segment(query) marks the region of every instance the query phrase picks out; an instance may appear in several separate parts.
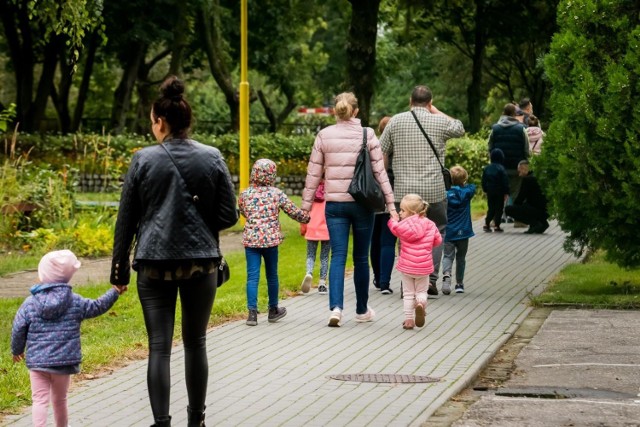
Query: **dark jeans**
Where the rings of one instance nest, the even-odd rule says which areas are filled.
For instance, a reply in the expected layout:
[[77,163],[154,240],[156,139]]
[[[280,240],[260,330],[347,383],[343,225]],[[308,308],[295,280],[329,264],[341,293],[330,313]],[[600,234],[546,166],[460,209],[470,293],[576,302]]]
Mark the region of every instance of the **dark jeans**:
[[488,210],[487,215],[485,219],[485,223],[488,227],[490,223],[493,220],[496,227],[499,227],[501,223],[504,206],[504,194],[487,194],[487,198]]
[[363,314],[367,312],[369,281],[369,249],[373,227],[374,215],[372,211],[355,202],[327,202],[325,208],[325,216],[330,238],[331,254],[329,277],[329,295],[330,309],[339,308],[344,309],[344,284],[345,268],[349,243],[349,235],[353,230],[353,246],[352,253],[354,268],[353,276],[356,296],[356,314]]
[[395,259],[395,250],[397,238],[390,231],[387,224],[390,217],[390,213],[380,213],[375,215],[370,252],[371,265],[376,282],[379,288],[381,284],[389,284],[390,282]]
[[185,376],[189,407],[196,411],[204,411],[207,388],[208,374],[208,361],[206,351],[206,332],[217,288],[217,272],[193,279],[170,281],[152,279],[138,272],[137,287],[147,332],[149,345],[149,358],[147,374],[147,382],[151,406],[154,418],[158,419],[169,415],[170,401],[170,362],[175,319],[175,312],[178,292],[180,296],[182,311],[182,336],[185,355]]
[[533,226],[540,224],[544,224],[548,218],[548,214],[546,211],[525,203],[521,205],[513,205],[505,207],[505,212],[508,216],[513,217],[515,221],[521,222]]
[[[427,213],[427,217],[435,223],[442,237],[442,241],[444,242],[446,234],[447,218],[447,201],[445,198],[442,202],[430,203]],[[434,268],[434,272],[430,274],[429,283],[434,285],[437,281],[444,248],[444,243],[433,248],[432,253]]]

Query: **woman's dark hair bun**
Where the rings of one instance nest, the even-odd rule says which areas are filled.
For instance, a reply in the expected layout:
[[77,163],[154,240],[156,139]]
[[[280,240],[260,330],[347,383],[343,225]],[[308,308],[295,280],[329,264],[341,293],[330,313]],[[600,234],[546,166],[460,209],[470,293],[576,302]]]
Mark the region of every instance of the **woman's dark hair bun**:
[[160,87],[160,91],[163,97],[168,98],[173,100],[177,100],[181,99],[183,94],[185,90],[185,86],[183,82],[179,80],[177,76],[170,76],[164,80]]

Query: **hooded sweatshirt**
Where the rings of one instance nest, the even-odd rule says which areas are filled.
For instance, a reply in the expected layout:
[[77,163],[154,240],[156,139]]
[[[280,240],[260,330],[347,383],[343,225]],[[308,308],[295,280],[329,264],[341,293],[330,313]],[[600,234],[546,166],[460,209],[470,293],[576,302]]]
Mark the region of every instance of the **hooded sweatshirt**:
[[503,165],[504,157],[502,150],[496,148],[491,151],[491,163],[484,167],[482,177],[482,190],[488,195],[504,195],[509,194],[509,185],[507,173]]
[[471,210],[470,203],[476,191],[476,184],[468,184],[463,186],[452,186],[447,192],[447,226],[445,236],[447,242],[467,239],[474,236],[471,219]]
[[434,269],[432,254],[433,247],[440,245],[442,242],[442,237],[435,223],[427,218],[419,215],[412,215],[398,222],[392,218],[388,220],[388,225],[391,232],[400,239],[400,252],[396,267],[398,271],[407,274],[423,276],[432,273]]
[[277,246],[284,240],[279,219],[280,208],[294,220],[301,223],[309,223],[309,215],[297,207],[282,190],[274,186],[276,181],[276,164],[268,159],[258,159],[253,166],[250,178],[250,187],[241,193],[238,203],[240,213],[246,218],[242,242],[245,247],[258,248],[265,248]]
[[114,289],[110,289],[102,296],[95,300],[82,297],[72,292],[70,284],[65,283],[35,284],[30,290],[32,295],[25,300],[15,316],[12,329],[11,348],[13,356],[23,354],[26,346],[26,364],[28,368],[37,370],[44,368],[78,366],[81,361],[80,327],[82,320],[95,317],[105,313],[113,306],[119,295]]

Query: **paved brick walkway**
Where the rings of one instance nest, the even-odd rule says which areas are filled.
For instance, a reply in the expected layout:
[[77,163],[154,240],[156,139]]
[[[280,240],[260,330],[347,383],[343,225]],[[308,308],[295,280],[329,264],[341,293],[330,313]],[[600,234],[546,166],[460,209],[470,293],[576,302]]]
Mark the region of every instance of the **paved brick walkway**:
[[[263,313],[257,327],[247,327],[241,320],[211,330],[207,340],[210,364],[207,425],[224,426],[419,426],[442,404],[468,385],[514,331],[530,310],[527,306],[528,295],[540,293],[551,277],[574,258],[562,251],[563,233],[554,223],[545,235],[522,235],[523,230],[507,225],[505,233],[482,233],[480,221],[473,224],[477,235],[471,240],[465,281],[466,293],[429,299],[426,328],[409,331],[402,330],[402,303],[398,294],[399,276],[395,272],[391,282],[396,294],[387,296],[371,291],[370,305],[377,311],[376,322],[363,324],[354,323],[355,299],[351,280],[346,283],[345,316],[342,328],[328,328],[326,324],[329,314],[327,297],[315,293],[283,301],[289,313],[280,323],[268,324]],[[140,361],[98,380],[89,381],[74,390],[69,399],[70,424],[74,426],[147,426],[153,423],[146,388],[146,361]],[[184,384],[183,350],[176,346],[172,359],[172,411],[174,426],[186,425],[186,392]],[[347,382],[330,379],[329,375],[354,373],[422,375],[441,378],[441,382],[416,384],[384,384]],[[11,426],[30,426],[30,415],[26,413],[4,419]]]

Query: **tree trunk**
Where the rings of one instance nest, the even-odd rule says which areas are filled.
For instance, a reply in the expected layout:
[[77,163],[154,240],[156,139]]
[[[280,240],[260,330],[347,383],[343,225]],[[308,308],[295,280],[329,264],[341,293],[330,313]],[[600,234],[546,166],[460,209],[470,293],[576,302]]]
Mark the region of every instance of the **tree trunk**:
[[33,39],[28,16],[25,10],[14,7],[12,2],[5,0],[0,0],[0,14],[12,64],[14,70],[16,89],[16,122],[21,123],[21,129],[24,129],[25,123],[31,107],[33,92],[35,55],[33,43]]
[[58,36],[52,36],[45,49],[45,54],[40,77],[35,98],[31,108],[27,116],[23,130],[32,132],[38,130],[43,119],[44,119],[47,103],[54,85],[54,77],[58,59],[58,45],[62,42]]
[[262,90],[258,90],[257,92],[261,105],[262,105],[266,115],[269,122],[269,133],[276,133],[278,126],[277,119],[267,99]]
[[230,116],[231,130],[235,132],[239,131],[239,94],[233,84],[229,67],[222,61],[225,56],[221,43],[219,14],[215,9],[219,7],[219,2],[215,1],[213,5],[213,10],[209,11],[205,6],[199,14],[204,33],[205,42],[204,47],[207,57],[212,75],[223,93],[230,110]]
[[483,66],[485,51],[487,40],[486,29],[484,25],[484,11],[482,3],[476,0],[474,45],[473,49],[471,81],[467,89],[467,112],[469,117],[468,130],[469,133],[475,133],[480,130],[482,117],[481,105],[484,98],[482,91],[483,75]]
[[347,67],[347,83],[349,88],[353,88],[358,101],[360,111],[359,116],[362,121],[363,126],[368,126],[371,109],[371,101],[374,92],[375,74],[377,25],[380,0],[349,0],[352,6],[352,10],[347,47],[348,62]]
[[98,36],[95,31],[90,37],[88,47],[86,51],[86,60],[84,66],[82,80],[79,88],[78,95],[70,130],[73,132],[77,132],[81,125],[83,112],[89,89],[89,86],[98,45]]
[[115,133],[121,133],[125,129],[126,123],[126,117],[130,109],[133,90],[138,74],[139,68],[143,62],[147,47],[143,43],[139,43],[133,46],[128,50],[130,54],[125,63],[122,78],[114,94],[114,99],[111,116],[111,121],[112,127]]
[[66,56],[65,44],[61,41],[58,45],[59,49],[60,67],[60,81],[58,90],[56,90],[55,83],[52,87],[51,92],[51,97],[59,119],[60,131],[65,134],[69,132],[71,127],[71,119],[69,105],[69,94],[73,79],[73,65],[68,62]]

